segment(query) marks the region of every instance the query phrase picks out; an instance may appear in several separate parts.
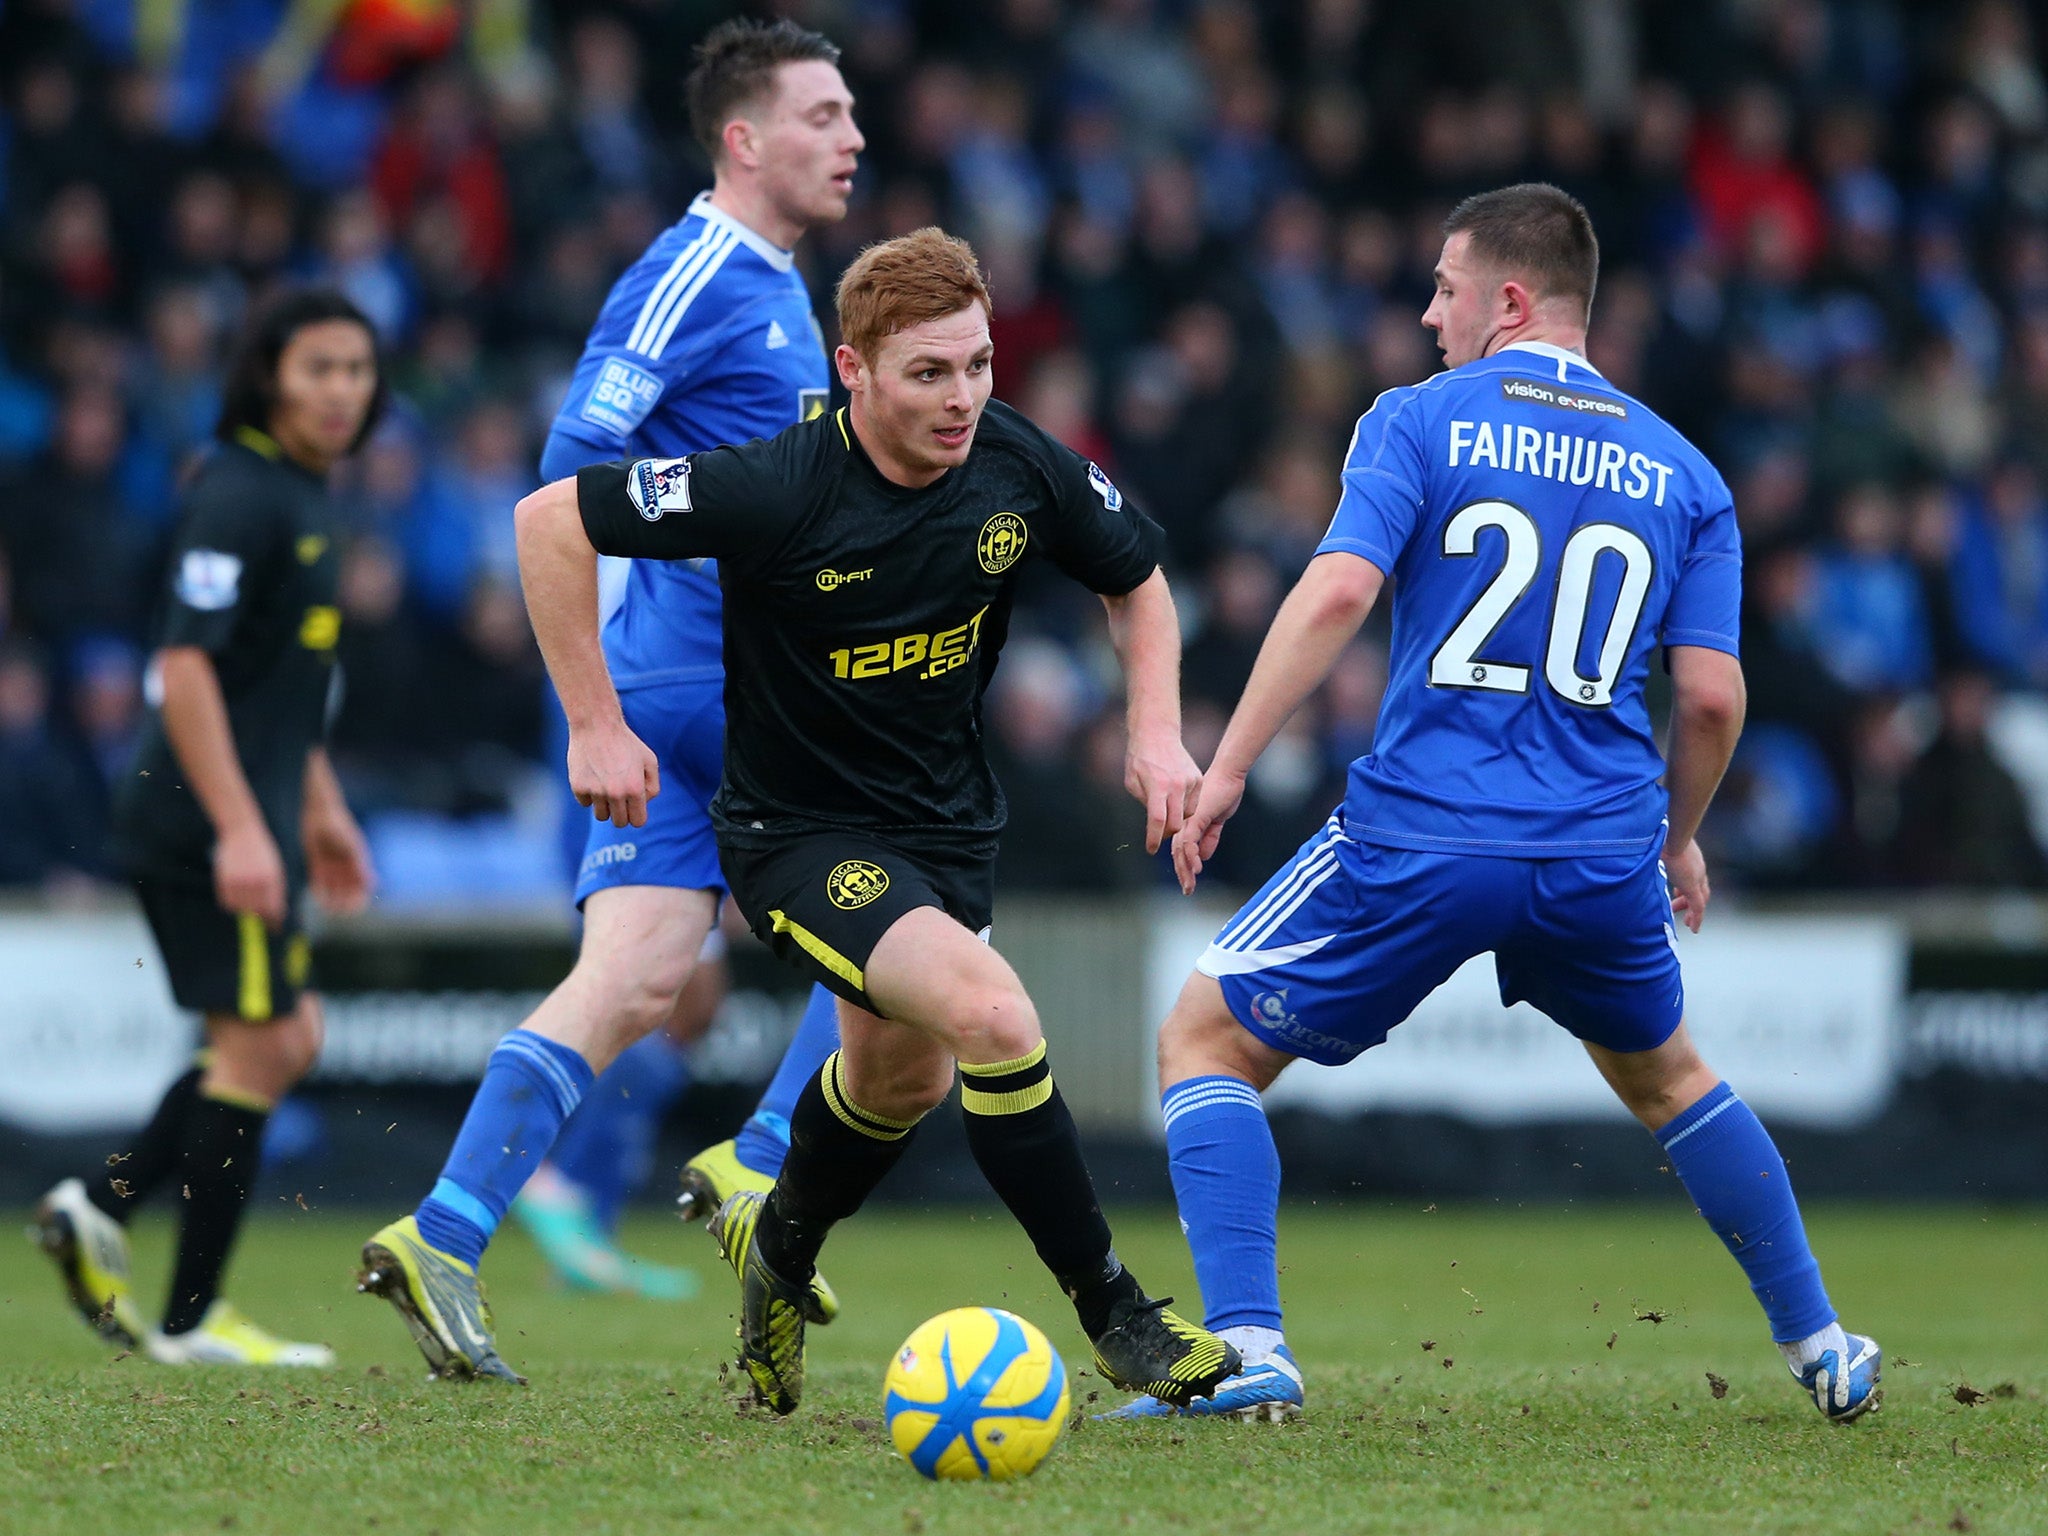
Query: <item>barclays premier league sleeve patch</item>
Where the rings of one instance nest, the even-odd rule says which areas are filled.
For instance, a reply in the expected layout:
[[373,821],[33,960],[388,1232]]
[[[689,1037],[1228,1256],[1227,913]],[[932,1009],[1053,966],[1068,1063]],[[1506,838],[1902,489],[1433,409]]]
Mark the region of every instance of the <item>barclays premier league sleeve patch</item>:
[[651,523],[670,513],[686,513],[692,510],[690,487],[691,461],[685,458],[638,460],[630,466],[627,475],[627,494],[640,516]]
[[238,556],[212,549],[193,549],[185,552],[179,565],[174,585],[179,600],[192,609],[209,612],[221,611],[232,607],[237,602],[243,562]]
[[603,363],[580,413],[583,419],[621,437],[628,435],[643,422],[660,398],[663,386],[658,378],[623,360],[612,357]]
[[1102,500],[1109,511],[1116,511],[1121,507],[1123,498],[1121,494],[1097,464],[1091,461],[1087,467],[1087,477],[1090,486]]

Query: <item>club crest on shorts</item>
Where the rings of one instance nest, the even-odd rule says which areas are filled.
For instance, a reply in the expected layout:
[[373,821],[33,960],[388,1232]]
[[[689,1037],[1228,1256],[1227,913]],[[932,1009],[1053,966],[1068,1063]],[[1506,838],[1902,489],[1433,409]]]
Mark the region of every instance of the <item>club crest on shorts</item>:
[[690,488],[691,460],[684,458],[640,460],[630,466],[627,479],[627,494],[642,518],[653,523],[669,512],[687,513],[692,510]]
[[981,567],[990,574],[999,574],[1005,571],[1021,557],[1028,541],[1028,529],[1022,517],[1008,511],[995,514],[984,525],[977,541],[977,553]]
[[863,860],[846,860],[837,865],[828,876],[827,895],[834,905],[847,910],[864,907],[879,897],[889,888],[890,879],[886,871],[877,865]]

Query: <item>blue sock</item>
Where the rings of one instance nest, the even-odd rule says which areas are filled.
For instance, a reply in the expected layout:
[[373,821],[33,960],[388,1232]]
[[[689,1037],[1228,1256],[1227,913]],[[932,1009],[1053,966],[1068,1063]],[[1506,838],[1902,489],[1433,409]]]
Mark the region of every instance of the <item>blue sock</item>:
[[557,1137],[550,1159],[555,1169],[583,1191],[594,1219],[608,1231],[615,1229],[622,1207],[646,1182],[652,1168],[655,1142],[665,1113],[691,1081],[686,1051],[660,1030],[624,1050],[595,1083]]
[[776,1072],[753,1113],[734,1140],[737,1158],[749,1170],[772,1178],[778,1176],[789,1146],[790,1119],[799,1096],[810,1082],[816,1080],[825,1061],[839,1045],[838,1019],[835,996],[824,987],[814,985],[804,1014]]
[[474,1267],[514,1197],[551,1148],[559,1130],[594,1081],[586,1059],[572,1049],[522,1028],[506,1034],[496,1047],[438,1182],[415,1214],[421,1234],[428,1243]]
[[1162,1095],[1171,1179],[1202,1294],[1206,1326],[1213,1330],[1231,1327],[1282,1328],[1277,1265],[1277,1210],[1281,1164],[1257,1090],[1236,1078],[1217,1075],[1188,1079]]
[[1742,1266],[1769,1320],[1776,1343],[1798,1342],[1824,1329],[1836,1318],[1809,1246],[1783,1160],[1757,1117],[1724,1081],[1655,1133],[1700,1213]]

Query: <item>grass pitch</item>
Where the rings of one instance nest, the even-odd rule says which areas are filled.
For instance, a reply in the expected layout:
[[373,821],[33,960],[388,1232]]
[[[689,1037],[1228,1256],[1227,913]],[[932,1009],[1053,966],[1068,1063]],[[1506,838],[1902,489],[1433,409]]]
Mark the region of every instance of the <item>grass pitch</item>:
[[[2037,1532],[2048,1530],[2048,1212],[1823,1208],[1808,1217],[1835,1298],[1851,1327],[1876,1333],[1887,1349],[1883,1411],[1851,1428],[1827,1426],[1789,1383],[1734,1263],[1676,1200],[1668,1206],[1538,1210],[1295,1207],[1284,1213],[1282,1252],[1292,1340],[1309,1376],[1310,1416],[1298,1425],[1078,1423],[1037,1477],[1007,1487],[926,1484],[894,1457],[878,1418],[886,1357],[918,1321],[953,1304],[1002,1303],[1039,1321],[1076,1368],[1089,1358],[1069,1312],[1000,1212],[871,1213],[846,1225],[826,1252],[847,1313],[813,1338],[806,1406],[785,1422],[745,1409],[723,1369],[733,1331],[731,1285],[701,1233],[649,1216],[628,1233],[641,1252],[694,1261],[705,1284],[700,1299],[672,1307],[550,1291],[524,1238],[508,1230],[485,1266],[505,1356],[534,1379],[527,1390],[431,1385],[391,1309],[351,1292],[355,1248],[381,1216],[293,1212],[252,1222],[232,1276],[231,1295],[267,1326],[335,1344],[344,1365],[319,1374],[171,1368],[112,1356],[63,1308],[46,1261],[22,1241],[0,1244],[0,1525],[7,1532],[551,1533],[656,1532],[1062,1533],[1089,1531],[1430,1533]],[[1118,1246],[1153,1291],[1194,1295],[1186,1255],[1170,1215],[1121,1212]],[[136,1252],[145,1304],[161,1294],[170,1230],[143,1225]],[[1076,1403],[1093,1412],[1117,1400],[1094,1376],[1077,1372]]]

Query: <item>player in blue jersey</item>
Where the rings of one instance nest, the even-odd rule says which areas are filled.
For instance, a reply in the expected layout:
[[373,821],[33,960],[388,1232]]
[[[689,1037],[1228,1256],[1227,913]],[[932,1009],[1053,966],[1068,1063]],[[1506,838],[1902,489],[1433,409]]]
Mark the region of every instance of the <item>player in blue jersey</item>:
[[[1425,325],[1436,332],[1448,371],[1381,396],[1356,429],[1331,530],[1275,621],[1173,853],[1188,892],[1243,794],[1247,772],[1362,624],[1388,578],[1395,580],[1390,676],[1373,751],[1353,764],[1343,805],[1209,945],[1161,1031],[1159,1058],[1171,1174],[1212,1328],[1240,1347],[1246,1369],[1189,1411],[1278,1420],[1300,1411],[1303,1379],[1283,1336],[1274,1241],[1280,1166],[1258,1094],[1294,1059],[1341,1065],[1377,1043],[1470,956],[1493,951],[1503,1004],[1527,1000],[1577,1036],[1623,1102],[1657,1138],[1696,1206],[1745,1270],[1790,1370],[1827,1418],[1847,1421],[1873,1407],[1881,1355],[1873,1340],[1844,1332],[1822,1284],[1780,1156],[1752,1111],[1702,1063],[1687,1034],[1672,913],[1697,932],[1710,896],[1696,831],[1739,737],[1746,697],[1737,651],[1741,551],[1730,493],[1718,472],[1673,429],[1606,381],[1583,356],[1598,250],[1584,207],[1555,187],[1529,183],[1471,197],[1451,213]],[[1661,648],[1675,694],[1668,761],[1653,738],[1644,685]],[[1171,1411],[1142,1397],[1117,1414],[1144,1418]]]
[[[616,1123],[645,1113],[678,1080],[666,1044],[632,1052],[668,1022],[714,926],[725,885],[706,807],[720,779],[724,713],[719,586],[711,562],[632,562],[603,641],[627,725],[656,753],[644,812],[593,829],[576,892],[586,923],[573,971],[494,1052],[439,1181],[415,1213],[380,1230],[365,1247],[362,1289],[393,1301],[436,1375],[518,1378],[497,1354],[475,1273],[495,1229],[586,1096],[604,1118],[572,1131],[568,1150],[599,1179],[612,1177],[632,1138]],[[612,288],[544,450],[543,471],[550,480],[619,456],[675,456],[772,435],[824,410],[830,381],[820,332],[790,250],[810,226],[843,218],[862,140],[832,42],[793,24],[729,21],[707,35],[685,87],[693,128],[714,163],[715,185]],[[784,1073],[800,1090],[837,1043],[831,997],[819,988]],[[756,1167],[714,1148],[708,1176],[732,1189],[770,1185],[785,1145],[753,1123]],[[602,1245],[588,1224],[568,1225],[543,1210],[539,1223],[565,1258]],[[821,1282],[813,1292],[813,1318],[826,1321],[836,1306]],[[590,1280],[605,1279],[600,1265],[574,1265]]]
[[[544,479],[564,478],[587,464],[635,454],[675,456],[774,434],[825,409],[830,377],[810,299],[788,249],[810,224],[842,215],[859,139],[827,39],[799,28],[737,21],[707,36],[688,94],[719,180],[617,283],[592,331],[541,458]],[[586,1009],[613,1018],[626,1047],[593,1086],[514,1206],[562,1279],[574,1286],[679,1298],[695,1288],[689,1272],[644,1263],[619,1252],[613,1235],[624,1201],[645,1178],[662,1117],[687,1084],[685,1045],[706,1027],[723,989],[715,920],[704,955],[685,949],[673,912],[723,888],[706,807],[719,779],[723,713],[719,587],[714,563],[608,562],[605,646],[630,723],[658,751],[670,793],[649,805],[645,827],[595,824],[588,836],[574,896],[598,932],[584,941]],[[683,1173],[685,1215],[703,1218],[738,1187],[766,1187],[781,1166],[794,1099],[838,1041],[831,995],[816,987],[785,1063],[742,1135],[700,1151]],[[758,159],[719,136],[773,91]],[[812,134],[800,156],[773,133],[778,110]]]

